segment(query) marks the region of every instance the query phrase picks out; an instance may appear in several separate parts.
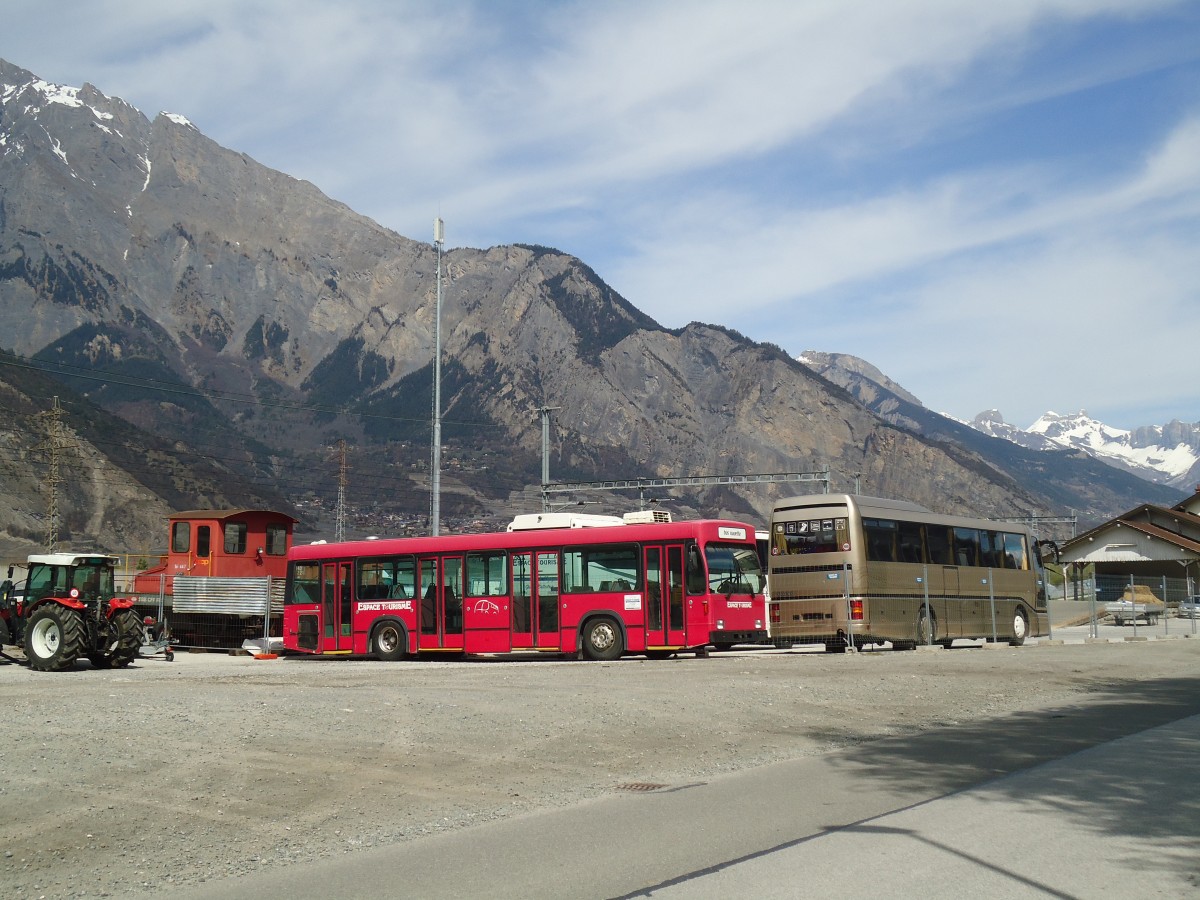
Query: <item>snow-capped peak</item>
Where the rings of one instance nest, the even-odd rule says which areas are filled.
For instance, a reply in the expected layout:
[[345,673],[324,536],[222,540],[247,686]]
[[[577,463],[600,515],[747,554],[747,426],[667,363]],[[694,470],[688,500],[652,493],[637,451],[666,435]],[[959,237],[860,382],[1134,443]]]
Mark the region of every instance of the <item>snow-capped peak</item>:
[[1200,423],[1190,424],[1174,421],[1164,426],[1148,426],[1130,431],[1111,427],[1090,417],[1085,410],[1065,415],[1050,411],[1041,416],[1026,431],[1007,424],[995,409],[977,415],[971,426],[982,432],[1034,449],[1068,449],[1081,451],[1117,467],[1127,469],[1146,479],[1175,486],[1189,485],[1200,473]]

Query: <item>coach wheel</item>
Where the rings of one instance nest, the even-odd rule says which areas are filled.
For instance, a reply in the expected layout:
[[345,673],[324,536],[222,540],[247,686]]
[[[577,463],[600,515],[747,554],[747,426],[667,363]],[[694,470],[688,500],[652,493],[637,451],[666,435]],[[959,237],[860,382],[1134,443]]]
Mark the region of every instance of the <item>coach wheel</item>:
[[385,622],[375,629],[372,639],[372,655],[382,661],[397,661],[405,657],[405,639],[403,629],[395,623]]
[[620,630],[616,623],[611,619],[606,617],[599,617],[589,621],[583,631],[583,652],[588,659],[597,660],[615,660],[623,654],[623,642]]
[[937,642],[937,633],[936,618],[922,606],[918,614],[916,633],[918,645],[924,645],[931,644]]
[[1028,620],[1023,608],[1018,608],[1014,614],[1013,629],[1013,635],[1009,642],[1013,646],[1022,646],[1028,634]]

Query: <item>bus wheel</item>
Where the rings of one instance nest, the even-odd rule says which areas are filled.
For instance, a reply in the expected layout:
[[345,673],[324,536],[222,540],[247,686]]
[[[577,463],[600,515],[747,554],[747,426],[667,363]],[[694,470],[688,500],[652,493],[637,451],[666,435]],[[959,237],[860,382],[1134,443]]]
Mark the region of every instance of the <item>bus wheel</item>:
[[582,645],[585,657],[592,660],[614,660],[620,657],[624,651],[621,633],[618,626],[612,619],[605,617],[598,617],[589,621],[584,628]]
[[382,661],[397,661],[403,659],[406,654],[405,639],[403,629],[393,622],[386,622],[376,628],[372,636],[371,647],[372,655]]
[[847,650],[847,644],[844,638],[839,638],[834,640],[825,642],[825,652],[830,653],[845,653]]
[[1020,646],[1024,644],[1028,631],[1028,619],[1023,609],[1018,608],[1014,614],[1013,629],[1013,635],[1009,642],[1013,646]]
[[937,643],[936,618],[923,607],[922,607],[918,614],[916,634],[918,644],[923,645]]

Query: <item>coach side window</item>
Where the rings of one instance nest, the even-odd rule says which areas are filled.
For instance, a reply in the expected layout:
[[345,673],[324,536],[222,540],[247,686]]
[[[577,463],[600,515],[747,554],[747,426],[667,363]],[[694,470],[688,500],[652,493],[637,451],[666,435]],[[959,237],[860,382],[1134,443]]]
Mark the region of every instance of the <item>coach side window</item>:
[[926,538],[926,544],[928,552],[928,562],[932,564],[953,565],[954,561],[951,548],[950,531],[947,526],[929,524],[925,526]]
[[865,534],[867,555],[868,561],[885,562],[892,562],[897,560],[896,540],[897,530],[897,523],[891,520],[863,519],[863,525]]
[[1004,568],[1024,570],[1029,568],[1024,535],[1007,533],[1003,535],[1004,541]]

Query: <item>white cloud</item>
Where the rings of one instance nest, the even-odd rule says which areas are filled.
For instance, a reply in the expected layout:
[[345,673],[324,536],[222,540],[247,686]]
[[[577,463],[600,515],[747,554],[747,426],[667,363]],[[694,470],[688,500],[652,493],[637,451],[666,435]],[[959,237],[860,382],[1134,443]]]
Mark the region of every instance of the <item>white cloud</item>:
[[[1092,346],[1103,342],[1104,329],[1138,293],[1139,317],[1120,334],[1128,343],[1194,305],[1200,150],[1200,14],[1185,0],[1015,0],[990,5],[941,0],[904,2],[630,0],[527,3],[354,0],[333,4],[311,0],[111,0],[61,3],[52,30],[37,7],[6,9],[7,59],[53,81],[93,84],[153,114],[162,109],[182,114],[213,139],[303,179],[404,234],[426,241],[433,214],[445,217],[450,246],[533,241],[575,252],[635,304],[669,326],[701,318],[789,347],[837,350],[865,357],[930,403],[962,416],[988,406],[1037,415],[1047,382],[1071,391],[1057,337],[1065,322]],[[998,310],[1053,324],[1034,328],[994,359],[978,349],[981,330],[1005,334]],[[1171,371],[1153,388],[1155,403],[1175,384],[1196,384],[1194,354],[1159,355]],[[973,360],[998,366],[1008,354],[1024,376],[1001,384]],[[1180,417],[1200,418],[1194,387],[1176,394]],[[953,377],[929,359],[960,362]],[[1119,384],[1097,384],[1103,397],[1118,396]],[[1044,120],[1065,113],[1069,120],[1057,131]],[[1102,414],[1103,404],[1085,398],[1078,404]]]

